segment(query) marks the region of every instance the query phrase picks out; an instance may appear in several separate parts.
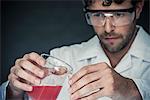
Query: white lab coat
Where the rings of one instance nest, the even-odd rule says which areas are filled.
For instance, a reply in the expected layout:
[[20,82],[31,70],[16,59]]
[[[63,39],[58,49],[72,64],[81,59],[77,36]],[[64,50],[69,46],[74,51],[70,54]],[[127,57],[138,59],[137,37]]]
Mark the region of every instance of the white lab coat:
[[[127,77],[131,79],[133,79],[139,90],[142,96],[143,100],[150,100],[150,55],[150,36],[144,31],[142,27],[138,26],[136,26],[140,28],[139,29],[138,33],[130,49],[127,53],[122,59],[119,64],[118,64],[114,70],[116,71],[125,77]],[[93,38],[86,42],[80,43],[82,44],[77,44],[69,46],[62,46],[64,47],[54,49],[50,51],[50,55],[54,56],[62,60],[63,60],[72,66],[74,71],[72,72],[75,73],[84,66],[92,64],[94,64],[102,62],[106,62],[107,64],[111,66],[109,60],[102,49],[99,43],[99,39],[95,35]],[[60,93],[57,100],[70,100],[69,97],[68,89],[69,87],[68,80],[67,78]],[[5,99],[5,92],[6,92],[5,88],[7,84],[3,84],[3,90],[1,94]],[[110,98],[106,97],[102,97],[97,100],[111,100]]]

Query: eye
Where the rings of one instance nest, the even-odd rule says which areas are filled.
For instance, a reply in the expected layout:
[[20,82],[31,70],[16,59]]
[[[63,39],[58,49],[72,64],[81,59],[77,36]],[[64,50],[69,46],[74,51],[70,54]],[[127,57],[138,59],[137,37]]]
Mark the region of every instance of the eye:
[[92,13],[92,16],[95,17],[105,17],[104,14],[103,14],[99,12],[95,13]]
[[113,16],[118,17],[124,17],[126,14],[123,12],[117,12],[113,14],[115,15]]

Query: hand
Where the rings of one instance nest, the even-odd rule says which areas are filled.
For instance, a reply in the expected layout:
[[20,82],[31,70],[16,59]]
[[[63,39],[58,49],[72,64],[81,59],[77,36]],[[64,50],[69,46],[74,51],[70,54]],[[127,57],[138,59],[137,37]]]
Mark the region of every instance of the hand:
[[95,100],[101,97],[105,97],[104,96],[112,98],[114,100],[140,100],[141,98],[137,88],[132,80],[124,77],[122,76],[110,67],[105,63],[100,63],[98,64],[87,66],[84,67],[75,74],[72,77],[69,82],[71,87],[70,87],[69,91],[71,94],[71,100]]
[[44,66],[45,62],[44,58],[43,58],[39,55],[38,54],[33,52],[34,53],[26,54],[25,54],[23,58],[17,59],[14,66],[12,67],[9,75],[8,78],[10,82],[9,85],[9,87],[12,92],[11,94],[16,95],[16,96],[22,94],[23,91],[32,91],[32,87],[31,84],[40,84],[40,79],[44,77],[44,71],[42,70],[42,66]]

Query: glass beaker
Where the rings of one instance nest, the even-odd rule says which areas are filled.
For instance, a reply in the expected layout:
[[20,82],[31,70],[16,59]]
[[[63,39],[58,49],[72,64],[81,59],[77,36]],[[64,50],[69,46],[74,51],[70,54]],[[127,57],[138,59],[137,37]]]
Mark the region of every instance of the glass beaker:
[[31,92],[27,92],[27,93],[32,99],[33,100],[56,100],[57,97],[60,92],[61,89],[65,80],[68,76],[68,75],[72,74],[73,68],[68,64],[64,61],[57,58],[49,55],[47,54],[41,54],[41,55],[46,61],[45,66],[41,68],[43,69],[45,73],[44,78],[41,79],[41,81],[40,85],[33,85],[33,90]]

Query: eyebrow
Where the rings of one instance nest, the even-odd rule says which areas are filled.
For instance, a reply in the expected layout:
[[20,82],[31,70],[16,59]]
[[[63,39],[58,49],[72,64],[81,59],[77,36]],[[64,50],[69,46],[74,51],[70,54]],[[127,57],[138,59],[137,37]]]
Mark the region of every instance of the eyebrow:
[[130,7],[132,8],[124,9],[115,9],[101,10],[93,10],[84,8],[84,11],[85,13],[90,12],[94,13],[97,12],[128,12],[132,13],[135,9],[135,7]]

